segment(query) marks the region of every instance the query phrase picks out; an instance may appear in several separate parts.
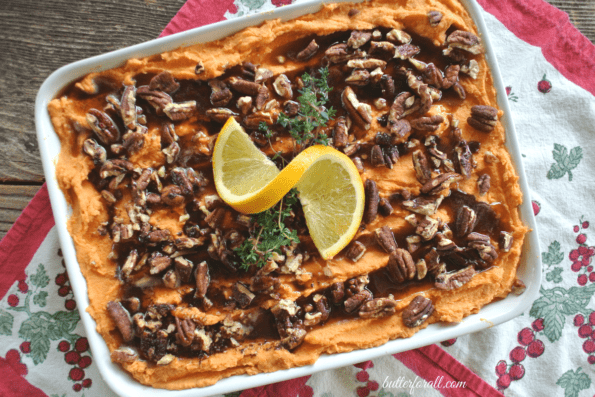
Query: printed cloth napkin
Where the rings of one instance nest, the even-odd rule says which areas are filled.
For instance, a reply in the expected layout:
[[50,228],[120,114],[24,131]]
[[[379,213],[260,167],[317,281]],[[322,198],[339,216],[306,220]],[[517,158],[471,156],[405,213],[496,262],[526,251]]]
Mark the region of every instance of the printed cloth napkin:
[[[566,14],[540,0],[479,0],[505,82],[531,191],[530,197],[537,220],[543,263],[543,285],[538,298],[527,312],[509,322],[480,332],[419,349],[271,385],[231,393],[226,396],[290,396],[295,397],[396,396],[593,396],[595,388],[595,272],[593,268],[595,215],[594,205],[595,189],[595,156],[589,156],[595,149],[595,47],[571,25]],[[45,186],[32,201],[0,244],[0,396],[115,396],[96,369],[79,316],[61,255]],[[189,0],[161,34],[166,35],[199,26],[288,4],[292,0]]]

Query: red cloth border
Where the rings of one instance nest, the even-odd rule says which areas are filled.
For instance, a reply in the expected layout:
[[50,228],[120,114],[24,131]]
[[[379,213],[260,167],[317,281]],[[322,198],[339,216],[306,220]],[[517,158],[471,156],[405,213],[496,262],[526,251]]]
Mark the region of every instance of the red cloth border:
[[51,209],[47,188],[45,183],[20,215],[4,238],[0,242],[0,273],[3,275],[0,278],[0,299],[4,297],[10,287],[18,280],[23,280],[26,276],[24,271],[42,242],[45,238],[50,230],[55,224]]
[[436,387],[434,388],[445,396],[450,397],[504,397],[502,394],[465,366],[445,351],[436,345],[432,345],[413,350],[392,355],[400,361],[417,375],[425,380],[429,382],[437,382],[437,379],[442,379],[442,384],[451,381],[457,382],[462,381],[466,382],[466,388],[456,388]]
[[288,397],[297,397],[299,393],[305,385],[311,375],[293,379],[277,383],[267,385],[245,390],[241,393],[239,397],[281,397],[279,396]]
[[559,9],[542,0],[477,0],[485,10],[496,17],[509,30],[518,37],[529,44],[540,47],[545,58],[550,63],[567,79],[595,95],[595,45],[575,27],[571,23],[567,14]]
[[0,375],[0,396],[38,397],[48,397],[45,393],[36,387],[32,385],[12,367],[7,359],[0,357]]
[[233,2],[236,0],[219,0],[215,1],[203,0],[187,0],[180,10],[163,30],[159,37],[163,37],[172,34],[177,33],[224,20],[224,15],[228,10],[232,13],[236,13],[237,9]]

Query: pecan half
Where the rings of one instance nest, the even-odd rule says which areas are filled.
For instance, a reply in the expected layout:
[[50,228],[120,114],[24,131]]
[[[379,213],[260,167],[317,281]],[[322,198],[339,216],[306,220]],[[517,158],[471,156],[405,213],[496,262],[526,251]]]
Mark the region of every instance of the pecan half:
[[456,64],[452,64],[452,65],[447,66],[445,70],[445,76],[443,80],[442,81],[442,88],[446,89],[450,88],[459,81],[459,77],[460,65]]
[[376,298],[366,302],[360,307],[359,312],[359,317],[364,318],[376,318],[394,314],[396,310],[396,302],[394,299],[386,298]]
[[410,122],[412,128],[417,130],[424,131],[435,131],[439,128],[440,124],[444,122],[444,118],[440,115],[436,114],[429,117],[423,117],[415,119]]
[[225,83],[219,80],[214,79],[209,81],[208,84],[212,90],[210,97],[210,101],[213,106],[220,107],[226,106],[231,100],[233,96],[230,90]]
[[155,110],[157,114],[161,114],[164,108],[169,104],[173,103],[173,100],[170,95],[162,91],[151,90],[148,86],[140,86],[137,90],[137,95],[148,102]]
[[526,287],[525,283],[521,280],[517,278],[514,282],[512,286],[511,291],[514,295],[520,296],[521,295],[526,291]]
[[386,67],[387,62],[383,60],[379,59],[371,58],[364,59],[352,59],[347,62],[347,68],[362,69],[373,70],[378,68],[383,69]]
[[109,301],[107,305],[107,310],[110,317],[113,320],[121,334],[124,341],[129,343],[134,337],[134,332],[132,326],[132,321],[128,312],[122,305],[120,302]]
[[347,42],[348,46],[354,49],[357,49],[361,47],[367,43],[372,38],[372,34],[371,32],[361,31],[352,31],[350,37]]
[[149,87],[152,90],[156,90],[163,91],[169,94],[172,94],[180,88],[180,84],[176,81],[171,72],[165,70],[155,76],[150,80]]
[[440,23],[443,17],[442,13],[438,11],[433,10],[428,12],[427,17],[428,15],[428,20],[431,26],[435,27],[436,26]]
[[414,278],[416,269],[415,264],[411,255],[407,250],[397,248],[390,254],[387,268],[392,279],[397,283],[401,283]]
[[348,46],[344,42],[339,44],[335,44],[328,48],[325,52],[325,57],[330,64],[334,64],[344,62],[350,59],[361,56],[358,52],[352,53],[348,52]]
[[436,248],[433,247],[424,255],[423,259],[426,265],[426,271],[430,274],[435,277],[445,272],[446,268],[445,264],[440,261],[440,256]]
[[205,112],[208,117],[212,120],[221,124],[224,124],[231,117],[235,118],[240,115],[227,108],[211,108]]
[[467,235],[467,245],[469,248],[473,248],[477,250],[481,259],[489,263],[493,262],[498,256],[498,254],[494,246],[491,244],[489,236],[481,234],[476,232],[473,232]]
[[469,266],[467,267],[451,273],[443,273],[437,276],[435,280],[435,287],[442,290],[452,290],[460,287],[470,281],[476,272],[473,266]]
[[498,111],[494,107],[481,105],[476,105],[471,108],[471,116],[467,120],[468,124],[475,129],[484,132],[491,132],[494,128],[498,121]]
[[458,209],[456,216],[455,227],[455,231],[457,236],[462,237],[472,232],[476,224],[477,219],[476,212],[468,206],[464,205]]
[[137,125],[136,96],[136,87],[133,85],[127,85],[124,89],[120,103],[121,116],[125,126],[127,128],[130,130],[134,130]]
[[306,48],[301,51],[296,55],[296,59],[299,61],[306,61],[314,56],[317,52],[319,48],[319,46],[314,39],[308,44]]
[[412,113],[419,108],[419,102],[417,107],[415,107],[415,97],[409,92],[402,92],[396,96],[390,109],[389,113],[388,122],[393,123],[402,118]]
[[513,237],[511,233],[505,231],[501,231],[499,235],[499,249],[503,252],[509,252],[512,246],[513,242]]
[[420,190],[421,192],[426,194],[433,195],[439,194],[443,190],[449,188],[451,184],[459,181],[463,179],[461,175],[456,173],[449,172],[449,173],[440,174],[436,177],[431,179],[422,186]]
[[375,230],[375,234],[376,242],[388,253],[392,252],[398,248],[394,235],[390,227],[386,226],[382,226],[382,227]]
[[368,224],[374,221],[377,217],[379,197],[378,188],[376,182],[371,179],[367,179],[364,184],[365,190],[365,210],[363,218],[364,223]]
[[185,101],[187,102],[175,103],[170,103],[166,105],[163,109],[163,113],[165,113],[171,120],[176,121],[184,120],[190,118],[196,111],[196,101]]
[[425,185],[430,180],[431,176],[431,171],[427,157],[423,151],[418,149],[412,153],[412,158],[413,166],[415,171],[416,177],[418,181]]
[[86,119],[90,127],[102,143],[110,145],[116,142],[120,139],[120,132],[117,126],[107,114],[99,110],[92,108],[87,112]]
[[366,250],[366,248],[364,244],[358,241],[353,241],[355,242],[351,243],[345,254],[346,257],[354,262],[357,262],[364,254]]
[[359,309],[364,303],[372,299],[372,293],[369,291],[364,289],[345,300],[344,305],[345,311],[348,313],[352,313]]
[[193,320],[189,319],[183,319],[181,320],[177,317],[175,317],[176,329],[176,342],[182,346],[190,346],[194,339],[194,335],[196,328],[196,324]]
[[473,156],[467,143],[465,140],[461,140],[454,149],[455,153],[455,162],[458,166],[460,174],[464,176],[467,180],[471,176],[472,170],[475,166],[475,162]]
[[333,132],[333,145],[337,148],[342,148],[346,146],[349,142],[348,131],[346,122],[345,117],[339,117],[334,127]]
[[264,68],[260,67],[256,69],[254,76],[254,82],[259,84],[273,77],[273,73],[271,70]]
[[366,130],[370,128],[370,124],[372,121],[372,109],[370,105],[358,101],[357,97],[353,91],[352,87],[346,86],[341,95],[341,102],[345,108],[349,113],[353,122]]
[[195,273],[196,285],[195,298],[205,298],[210,283],[210,279],[209,268],[207,262],[203,261],[196,266]]
[[454,48],[461,49],[476,55],[482,53],[484,51],[479,37],[470,32],[456,30],[449,35],[446,40],[446,44],[448,44],[448,48],[444,52],[445,55],[449,55]]
[[233,76],[228,79],[229,86],[234,90],[242,94],[247,95],[253,95],[251,96],[257,95],[261,85],[257,83],[246,80]]
[[409,328],[414,328],[420,325],[424,322],[430,317],[434,310],[433,304],[431,300],[420,295],[417,295],[409,304],[406,309],[402,313],[403,324]]

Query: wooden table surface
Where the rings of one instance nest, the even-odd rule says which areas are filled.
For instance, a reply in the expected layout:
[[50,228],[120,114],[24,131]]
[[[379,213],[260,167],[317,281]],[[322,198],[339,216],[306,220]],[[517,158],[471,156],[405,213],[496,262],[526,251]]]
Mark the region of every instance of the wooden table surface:
[[[4,236],[18,216],[43,183],[44,179],[34,127],[34,102],[39,87],[49,74],[63,65],[88,57],[156,38],[169,21],[184,4],[185,0],[55,0],[50,1],[32,0],[0,0],[0,94],[0,239]],[[595,0],[547,0],[552,4],[568,13],[571,21],[590,41],[595,42]]]

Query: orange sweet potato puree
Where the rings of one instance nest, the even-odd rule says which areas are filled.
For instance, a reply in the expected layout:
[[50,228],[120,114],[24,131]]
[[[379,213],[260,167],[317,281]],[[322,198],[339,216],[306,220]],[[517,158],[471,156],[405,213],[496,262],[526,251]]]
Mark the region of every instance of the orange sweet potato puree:
[[[489,105],[497,107],[493,79],[483,56],[478,56],[480,71],[477,79],[460,79],[468,97],[463,101],[444,100],[436,103],[429,112],[444,114],[446,121],[436,135],[446,134],[451,119],[459,119],[465,140],[482,142],[480,151],[473,156],[478,164],[472,177],[459,183],[459,190],[476,193],[478,176],[486,172],[491,178],[491,190],[478,200],[493,203],[502,225],[513,235],[514,243],[510,252],[501,252],[491,268],[474,276],[470,282],[455,290],[445,291],[427,287],[409,288],[396,295],[397,310],[395,315],[373,319],[335,320],[309,331],[303,343],[292,352],[277,348],[276,341],[244,342],[238,347],[200,359],[179,358],[162,367],[140,360],[122,366],[139,382],[158,388],[181,389],[207,386],[234,374],[254,374],[310,364],[322,354],[330,354],[377,346],[396,338],[407,338],[433,322],[458,322],[488,303],[507,296],[516,277],[524,236],[528,230],[521,222],[517,208],[522,201],[517,174],[504,146],[505,132],[500,122],[489,135],[475,130],[465,123],[473,105]],[[287,22],[273,20],[218,41],[196,45],[141,59],[131,59],[119,68],[87,75],[72,89],[93,94],[99,82],[108,80],[131,84],[139,73],[158,73],[167,69],[179,80],[207,80],[223,74],[228,67],[248,61],[269,69],[275,74],[304,69],[305,64],[288,60],[281,64],[276,58],[291,49],[291,43],[302,37],[323,36],[339,31],[372,29],[378,27],[401,29],[429,39],[438,47],[444,43],[447,30],[452,27],[476,33],[474,24],[464,7],[456,0],[375,0],[359,4],[325,5],[322,11]],[[106,310],[107,303],[121,297],[121,282],[115,277],[116,263],[108,259],[113,244],[109,236],[101,236],[97,231],[102,222],[108,221],[108,207],[101,195],[87,178],[94,165],[81,148],[83,141],[91,135],[84,116],[89,108],[102,106],[93,95],[75,98],[65,95],[52,100],[48,109],[62,146],[56,169],[56,177],[73,211],[67,225],[76,247],[77,258],[88,285],[90,303],[88,310],[97,323],[97,329],[112,351],[122,345],[122,338]],[[334,283],[385,267],[389,256],[377,246],[371,246],[355,265],[341,254],[327,263],[316,257],[302,265],[309,281],[298,290],[288,275],[282,276],[281,298],[294,299],[301,295],[308,295]],[[409,154],[402,156],[393,169],[367,167],[361,178],[374,178],[382,197],[404,188],[417,195],[419,187]],[[421,289],[434,302],[435,311],[428,321],[413,329],[404,327],[400,313]],[[144,147],[129,160],[137,166],[157,168],[165,163],[158,127],[150,127]],[[403,218],[411,212],[396,206],[393,214],[387,217],[380,216],[355,238],[370,235],[377,228],[387,224],[395,231],[411,228]],[[150,222],[170,230],[174,235],[182,229],[183,223],[178,221],[183,209],[172,209],[153,212]],[[194,309],[177,309],[177,316],[201,319],[205,324],[221,321],[223,316]],[[181,291],[156,288],[153,295],[154,303],[181,303]],[[182,137],[193,133],[201,127],[199,119],[192,118],[176,124],[176,133]],[[436,28],[429,25],[427,14],[431,9],[443,13],[442,21]],[[362,140],[370,140],[378,129],[377,113],[371,128],[357,137]],[[436,216],[448,223],[453,222],[452,213],[441,208]],[[195,67],[200,60],[206,71],[197,77]],[[486,151],[492,152],[498,161],[485,162]],[[127,218],[124,204],[117,206],[116,213]],[[214,190],[210,185],[203,194],[212,194]],[[351,9],[357,9],[360,13],[349,15]],[[311,59],[306,65],[316,63],[318,59]],[[272,307],[272,299],[264,305]]]

